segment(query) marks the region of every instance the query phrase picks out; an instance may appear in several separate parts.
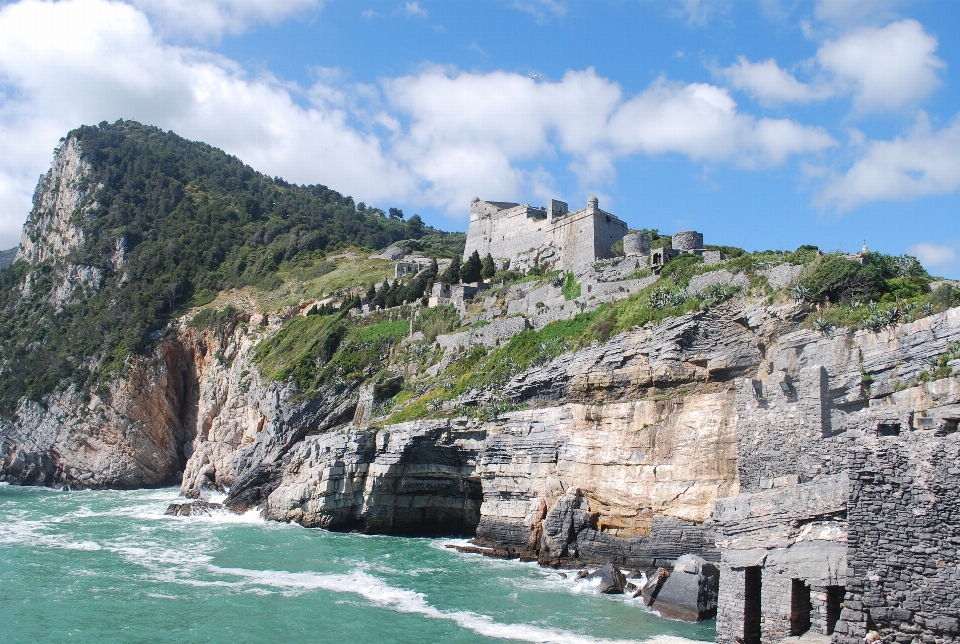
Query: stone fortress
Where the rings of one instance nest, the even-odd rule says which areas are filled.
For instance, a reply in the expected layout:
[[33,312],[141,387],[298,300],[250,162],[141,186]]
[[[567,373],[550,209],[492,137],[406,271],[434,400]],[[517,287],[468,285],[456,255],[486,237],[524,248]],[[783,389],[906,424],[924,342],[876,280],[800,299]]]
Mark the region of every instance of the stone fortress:
[[464,260],[476,250],[482,257],[489,253],[502,266],[508,264],[512,269],[526,270],[535,266],[579,272],[588,268],[597,261],[614,257],[610,248],[628,233],[627,224],[613,215],[600,209],[596,197],[591,196],[585,208],[570,213],[567,203],[551,199],[547,207],[533,207],[527,204],[486,201],[476,198],[471,202],[469,229],[464,254]]

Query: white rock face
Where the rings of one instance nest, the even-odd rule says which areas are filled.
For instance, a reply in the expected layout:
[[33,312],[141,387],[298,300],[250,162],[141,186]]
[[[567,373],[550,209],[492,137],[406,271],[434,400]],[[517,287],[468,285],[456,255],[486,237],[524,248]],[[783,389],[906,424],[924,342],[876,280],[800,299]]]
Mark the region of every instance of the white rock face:
[[24,226],[16,258],[35,265],[45,260],[62,258],[83,244],[83,233],[72,217],[83,206],[91,187],[83,188],[82,183],[90,168],[88,163],[81,158],[80,142],[71,137],[65,141],[55,153],[51,168],[41,179],[35,191],[33,209]]

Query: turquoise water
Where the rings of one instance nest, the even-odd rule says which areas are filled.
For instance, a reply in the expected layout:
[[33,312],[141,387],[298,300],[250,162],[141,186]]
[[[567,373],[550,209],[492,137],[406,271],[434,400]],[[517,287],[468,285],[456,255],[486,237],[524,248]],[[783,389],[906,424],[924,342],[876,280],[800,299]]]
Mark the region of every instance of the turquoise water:
[[178,498],[176,490],[66,492],[0,485],[0,642],[225,642],[229,643],[318,642],[545,642],[652,641],[670,644],[713,639],[714,623],[694,625],[662,620],[635,600],[595,594],[591,585],[530,564],[494,560],[457,553],[443,546],[455,540],[339,534],[264,521],[255,516],[164,517],[166,506]]

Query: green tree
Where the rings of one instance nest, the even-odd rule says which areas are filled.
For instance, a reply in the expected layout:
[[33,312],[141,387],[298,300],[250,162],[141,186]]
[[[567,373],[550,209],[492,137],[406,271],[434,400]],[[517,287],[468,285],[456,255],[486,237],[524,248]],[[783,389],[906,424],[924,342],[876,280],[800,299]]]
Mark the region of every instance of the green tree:
[[485,279],[492,279],[496,273],[496,265],[490,253],[488,253],[483,259],[481,263],[481,276]]
[[459,256],[454,256],[450,264],[440,276],[439,281],[449,284],[457,284],[460,280],[461,261]]
[[459,275],[460,279],[463,283],[469,283],[479,281],[481,277],[482,263],[478,251],[474,250],[473,252],[463,264],[460,269]]

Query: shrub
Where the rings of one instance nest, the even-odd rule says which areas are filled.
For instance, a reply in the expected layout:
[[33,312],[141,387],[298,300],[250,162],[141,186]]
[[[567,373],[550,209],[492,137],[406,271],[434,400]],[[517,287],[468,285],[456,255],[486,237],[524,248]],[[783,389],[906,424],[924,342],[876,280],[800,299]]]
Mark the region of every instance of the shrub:
[[830,254],[822,257],[816,265],[812,273],[800,282],[808,290],[815,301],[848,302],[854,300],[880,299],[885,289],[885,283],[877,268],[870,264],[861,264],[838,254]]

